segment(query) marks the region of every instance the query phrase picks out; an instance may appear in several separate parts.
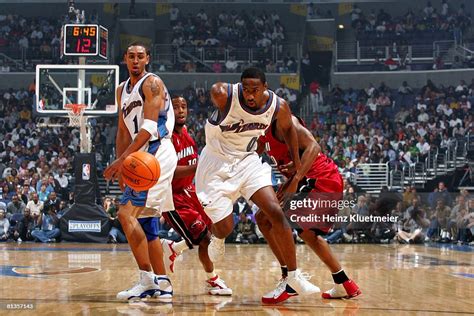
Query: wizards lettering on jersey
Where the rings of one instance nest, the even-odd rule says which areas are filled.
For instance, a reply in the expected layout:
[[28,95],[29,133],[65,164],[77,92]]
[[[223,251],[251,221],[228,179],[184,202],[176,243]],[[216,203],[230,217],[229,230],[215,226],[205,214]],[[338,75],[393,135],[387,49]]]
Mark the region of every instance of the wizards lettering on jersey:
[[141,107],[142,106],[142,102],[139,100],[131,102],[127,108],[123,109],[123,117],[125,118],[131,113],[133,109],[137,107]]
[[181,159],[189,156],[194,155],[194,148],[192,146],[188,146],[190,147],[185,148],[182,150],[177,154],[178,160],[182,160]]
[[219,126],[222,132],[229,132],[240,133],[252,130],[263,130],[267,129],[268,125],[261,123],[249,123],[245,124],[243,120],[240,120],[240,122],[229,125],[223,125],[225,126],[219,125]]

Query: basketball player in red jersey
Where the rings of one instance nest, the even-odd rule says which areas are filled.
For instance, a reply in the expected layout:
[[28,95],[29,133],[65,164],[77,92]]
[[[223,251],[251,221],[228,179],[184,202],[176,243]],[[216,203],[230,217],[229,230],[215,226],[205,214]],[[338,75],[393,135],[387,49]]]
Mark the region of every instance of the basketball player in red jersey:
[[204,211],[197,197],[193,181],[196,170],[198,157],[198,150],[195,142],[189,134],[185,125],[187,117],[187,101],[182,97],[177,96],[171,98],[175,116],[175,122],[172,139],[178,158],[177,166],[172,183],[173,199],[175,211],[163,213],[163,216],[166,220],[182,237],[183,241],[176,243],[165,239],[161,239],[164,252],[165,264],[170,271],[174,273],[174,261],[181,252],[187,249],[193,249],[193,245],[199,245],[198,250],[199,258],[208,277],[206,281],[207,289],[208,293],[212,295],[232,295],[232,289],[228,288],[225,283],[214,271],[214,266],[208,255],[208,247],[210,240],[210,228],[212,223]]
[[[293,124],[297,132],[299,148],[302,152],[301,159],[301,167],[296,171],[290,156],[281,131],[277,127],[276,121],[266,130],[265,135],[259,139],[259,153],[266,149],[268,154],[275,160],[279,169],[289,180],[296,179],[304,186],[304,192],[314,192],[335,193],[334,198],[342,198],[343,181],[336,164],[332,160],[322,153],[319,145],[301,120],[293,116]],[[347,276],[326,242],[320,235],[326,235],[333,225],[317,226],[298,229],[299,235],[305,242],[319,257],[331,271],[335,284],[334,288],[322,293],[322,297],[328,299],[356,297],[361,294],[359,287],[351,280]],[[287,271],[283,257],[277,245],[278,241],[270,234],[271,223],[264,212],[258,211],[256,215],[257,223],[282,267],[282,277],[276,289],[262,297],[262,302],[272,304],[284,301],[292,296],[296,295],[295,291],[286,283]],[[285,195],[294,193],[283,184],[278,194],[281,200]]]

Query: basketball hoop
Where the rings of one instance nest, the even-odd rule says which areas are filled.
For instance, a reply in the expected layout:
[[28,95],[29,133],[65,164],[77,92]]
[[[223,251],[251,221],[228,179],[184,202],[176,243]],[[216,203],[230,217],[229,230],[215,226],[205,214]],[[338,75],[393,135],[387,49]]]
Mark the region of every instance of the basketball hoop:
[[82,104],[65,104],[64,107],[68,112],[69,122],[69,127],[79,127],[80,133],[80,144],[81,152],[86,153],[90,153],[91,151],[90,131],[90,127],[88,127],[87,120],[88,118],[84,116],[84,112],[88,105]]
[[69,126],[74,127],[81,127],[81,125],[85,124],[84,120],[85,118],[83,117],[84,111],[87,107],[87,105],[83,104],[66,104],[65,103],[64,108],[68,110],[69,124]]

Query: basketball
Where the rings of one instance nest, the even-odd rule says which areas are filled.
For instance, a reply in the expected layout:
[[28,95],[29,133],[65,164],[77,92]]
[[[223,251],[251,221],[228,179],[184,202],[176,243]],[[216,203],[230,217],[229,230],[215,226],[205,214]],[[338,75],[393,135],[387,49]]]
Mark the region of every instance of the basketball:
[[142,151],[138,151],[127,156],[122,165],[122,178],[124,183],[136,191],[146,191],[156,184],[160,176],[160,165],[157,159],[152,154]]

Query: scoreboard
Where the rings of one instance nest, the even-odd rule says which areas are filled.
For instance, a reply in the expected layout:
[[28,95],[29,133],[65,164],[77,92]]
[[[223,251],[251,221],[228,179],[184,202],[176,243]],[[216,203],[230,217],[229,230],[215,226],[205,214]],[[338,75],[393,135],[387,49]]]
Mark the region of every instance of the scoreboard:
[[77,56],[81,57],[92,56],[99,56],[107,60],[108,52],[108,31],[105,27],[95,24],[64,24],[61,34],[62,34],[62,41],[61,41],[63,48],[61,51],[64,56]]

